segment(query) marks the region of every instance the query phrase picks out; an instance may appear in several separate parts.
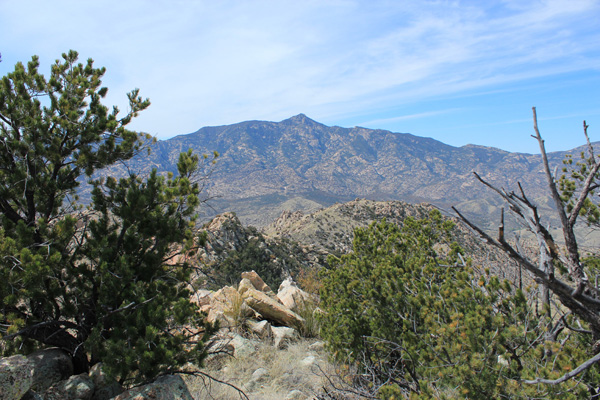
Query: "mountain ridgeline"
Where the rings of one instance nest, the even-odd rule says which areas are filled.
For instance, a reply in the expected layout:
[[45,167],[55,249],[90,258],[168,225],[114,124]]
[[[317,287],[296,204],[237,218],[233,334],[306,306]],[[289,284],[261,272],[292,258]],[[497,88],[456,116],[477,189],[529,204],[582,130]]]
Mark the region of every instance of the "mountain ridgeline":
[[[529,198],[540,201],[542,208],[547,204],[546,185],[539,155],[513,153],[494,148],[472,145],[453,147],[430,138],[423,138],[408,134],[359,127],[349,128],[325,126],[301,114],[280,122],[250,121],[224,126],[202,128],[196,132],[156,143],[151,154],[136,157],[126,166],[113,166],[109,173],[116,175],[125,174],[125,168],[138,172],[144,172],[154,167],[161,171],[174,171],[179,153],[190,148],[199,153],[211,153],[216,150],[220,155],[215,168],[207,183],[207,193],[212,197],[209,217],[223,211],[235,211],[244,223],[262,227],[274,220],[284,211],[312,211],[339,202],[360,198],[376,200],[400,200],[414,203],[427,202],[445,209],[456,206],[478,221],[490,222],[491,217],[497,220],[499,203],[494,193],[476,180],[473,171],[495,185],[511,190],[517,190],[517,182],[521,182]],[[560,166],[566,152],[549,153],[551,166]]]

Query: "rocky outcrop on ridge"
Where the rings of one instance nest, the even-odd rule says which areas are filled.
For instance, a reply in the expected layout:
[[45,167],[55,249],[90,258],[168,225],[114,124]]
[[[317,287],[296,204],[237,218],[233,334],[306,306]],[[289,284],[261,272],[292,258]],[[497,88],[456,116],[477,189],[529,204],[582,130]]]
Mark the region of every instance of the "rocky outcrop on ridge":
[[[299,330],[305,329],[306,320],[300,315],[307,312],[315,312],[318,299],[302,290],[289,278],[283,281],[276,295],[254,270],[242,273],[242,279],[237,287],[227,286],[222,288],[215,292],[202,290],[197,292],[193,298],[199,305],[201,310],[207,314],[207,320],[212,323],[218,323],[224,333],[233,332],[252,333],[264,338],[274,337],[276,331],[281,332],[289,332],[285,337],[292,337],[296,335],[287,330],[277,330],[281,327]],[[277,345],[281,344],[280,340]]]
[[[342,255],[351,251],[355,228],[367,228],[372,222],[384,220],[401,225],[406,217],[412,217],[418,219],[426,217],[436,207],[429,204],[411,204],[400,201],[375,201],[364,199],[356,199],[345,203],[339,203],[309,214],[283,212],[280,217],[271,224],[263,229],[265,236],[276,238],[281,237],[297,243],[308,253],[307,259],[324,260],[327,254]],[[502,279],[507,279],[515,284],[520,280],[528,279],[525,273],[522,277],[514,262],[505,254],[494,247],[482,241],[472,232],[451,215],[444,215],[455,222],[455,226],[452,231],[453,239],[463,248],[465,258],[472,258],[474,268],[480,267],[482,271],[487,268]],[[313,265],[324,265],[316,261]]]
[[187,260],[201,271],[194,279],[197,281],[196,288],[207,287],[213,289],[217,289],[233,282],[238,283],[242,272],[252,269],[259,273],[264,281],[276,288],[288,277],[295,275],[300,269],[312,267],[319,262],[305,249],[294,242],[282,237],[268,237],[254,227],[242,225],[235,213],[227,212],[217,216],[202,226],[206,236],[205,244],[199,248],[198,252]]

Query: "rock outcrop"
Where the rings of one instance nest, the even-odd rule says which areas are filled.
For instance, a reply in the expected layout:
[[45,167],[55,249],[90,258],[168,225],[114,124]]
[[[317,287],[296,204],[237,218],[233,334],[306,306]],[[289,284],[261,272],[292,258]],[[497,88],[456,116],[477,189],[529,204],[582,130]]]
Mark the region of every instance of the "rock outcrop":
[[[264,341],[269,341],[277,348],[283,347],[288,343],[299,338],[298,330],[303,329],[306,322],[303,317],[299,315],[307,305],[316,303],[317,299],[302,290],[290,279],[285,280],[276,295],[255,271],[241,273],[242,278],[237,288],[226,286],[217,291],[208,294],[204,292],[197,295],[198,303],[202,304],[202,309],[208,316],[208,321],[217,321],[222,329],[212,346],[211,352],[220,354],[224,352],[233,354],[239,351],[240,347],[245,347],[244,342],[239,340],[238,333],[254,336]],[[217,362],[218,356],[210,358]]]
[[266,294],[258,290],[249,288],[242,293],[242,297],[245,303],[263,317],[268,320],[273,321],[278,324],[290,327],[298,327],[304,324],[304,319],[294,312],[289,309],[279,302]]
[[190,393],[186,384],[180,376],[172,375],[166,375],[158,378],[155,382],[136,388],[128,390],[114,398],[114,400],[194,400]]
[[27,357],[31,364],[33,381],[31,387],[31,389],[39,393],[43,393],[54,384],[70,377],[73,373],[73,365],[70,356],[65,352],[57,348],[49,348],[32,353]]

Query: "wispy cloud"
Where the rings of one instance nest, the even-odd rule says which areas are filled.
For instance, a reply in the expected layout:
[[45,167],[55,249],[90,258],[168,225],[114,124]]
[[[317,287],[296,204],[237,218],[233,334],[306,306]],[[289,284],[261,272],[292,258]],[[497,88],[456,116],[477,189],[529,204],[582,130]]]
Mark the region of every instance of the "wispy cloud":
[[455,108],[456,109],[450,109],[431,111],[418,113],[399,116],[394,117],[390,118],[379,119],[367,121],[364,123],[367,127],[374,126],[378,126],[384,124],[394,123],[402,121],[417,119],[425,118],[444,114],[454,112],[460,110]]

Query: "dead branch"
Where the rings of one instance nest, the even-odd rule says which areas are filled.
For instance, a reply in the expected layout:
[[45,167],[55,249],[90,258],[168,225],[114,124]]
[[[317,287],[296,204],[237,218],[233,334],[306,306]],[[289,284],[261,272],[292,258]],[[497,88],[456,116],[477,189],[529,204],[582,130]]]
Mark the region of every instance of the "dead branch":
[[575,293],[572,287],[544,271],[530,261],[522,255],[507,242],[500,242],[495,240],[469,220],[454,207],[452,207],[462,221],[472,229],[483,239],[488,243],[502,250],[512,259],[529,271],[539,283],[546,284],[553,293],[558,296],[562,303],[583,319],[591,324],[596,329],[600,332],[600,319],[598,315],[600,312],[600,301],[583,293]]
[[567,216],[563,202],[558,192],[554,178],[551,173],[547,156],[545,149],[544,142],[538,129],[537,120],[536,108],[533,106],[533,122],[536,135],[532,136],[538,141],[542,157],[544,170],[546,175],[551,196],[555,204],[556,211],[561,221],[563,234],[568,255],[567,267],[571,276],[577,284],[576,293],[581,293],[587,284],[588,280],[586,275],[580,262],[577,242],[573,228],[577,217],[585,199],[588,196],[591,184],[600,166],[600,164],[596,164],[587,178],[574,208],[570,216]]
[[[545,290],[553,293],[571,312],[590,325],[590,331],[569,326],[567,319],[568,313],[562,316],[548,334],[555,340],[564,328],[584,334],[591,334],[596,340],[600,338],[600,302],[590,293],[596,293],[590,285],[580,260],[578,245],[574,229],[578,216],[592,190],[599,185],[597,176],[600,170],[600,164],[594,157],[593,149],[587,133],[588,126],[584,120],[583,126],[588,149],[590,169],[586,173],[583,185],[572,209],[567,216],[564,202],[559,193],[555,177],[551,171],[543,140],[538,127],[535,106],[533,112],[533,124],[535,135],[531,136],[538,141],[542,158],[543,167],[552,199],[559,217],[565,242],[564,255],[562,255],[554,239],[547,228],[542,225],[537,208],[527,197],[521,185],[519,183],[519,194],[500,189],[487,182],[476,173],[474,174],[480,182],[500,195],[508,204],[510,209],[528,228],[537,238],[539,250],[539,261],[537,266],[520,251],[515,250],[505,239],[503,214],[500,222],[497,241],[466,218],[456,208],[452,207],[462,221],[488,243],[498,248],[532,274],[535,280],[543,285]],[[540,378],[522,381],[527,384],[559,384],[573,378],[600,361],[600,352],[573,370],[554,380]],[[566,266],[570,278],[574,283],[575,287],[555,277],[553,269],[556,262]]]
[[578,375],[586,370],[596,363],[600,361],[600,353],[593,357],[583,363],[579,366],[573,370],[565,374],[561,377],[557,379],[553,380],[545,379],[541,378],[537,378],[533,380],[526,380],[522,382],[529,384],[536,384],[541,383],[554,385],[559,384],[568,380]]
[[[229,387],[233,389],[237,392],[240,399],[249,400],[249,398],[243,390],[232,384],[223,380],[216,378],[209,374],[205,372],[199,371],[192,371],[179,370],[175,371],[171,371],[168,373],[175,373],[185,375],[189,375],[203,378],[207,378],[209,381],[224,385]],[[207,386],[205,383],[205,387]]]

